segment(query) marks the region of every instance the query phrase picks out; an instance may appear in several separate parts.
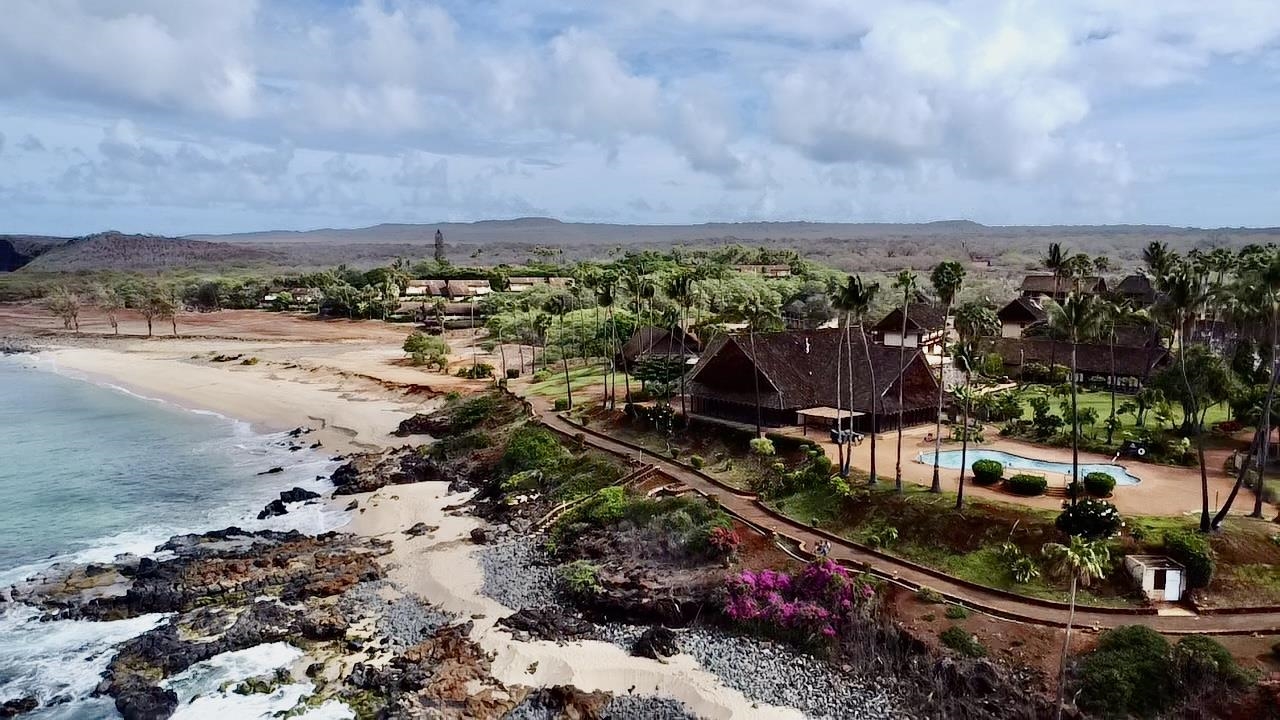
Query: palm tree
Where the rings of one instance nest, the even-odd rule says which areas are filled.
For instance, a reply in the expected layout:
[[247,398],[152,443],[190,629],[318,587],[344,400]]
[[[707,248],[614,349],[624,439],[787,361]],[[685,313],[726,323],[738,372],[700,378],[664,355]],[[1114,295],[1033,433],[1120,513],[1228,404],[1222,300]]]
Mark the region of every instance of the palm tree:
[[[753,365],[757,364],[756,341],[756,335],[759,330],[772,329],[776,324],[781,309],[775,304],[769,303],[766,299],[758,297],[751,297],[744,300],[737,310],[747,325]],[[763,437],[762,409],[759,384],[759,372],[758,367],[754,367],[752,371],[754,392],[756,438]]]
[[[616,277],[611,273],[606,273],[596,279],[596,302],[597,312],[601,309],[605,310],[608,327],[608,339],[605,352],[607,356],[608,366],[605,373],[603,403],[610,409],[615,408],[616,396],[616,381],[615,352],[613,339],[614,333],[614,327],[612,321],[612,311],[616,301],[615,289],[616,285]],[[614,379],[613,392],[610,391],[610,376]]]
[[1165,242],[1153,241],[1145,247],[1142,254],[1144,264],[1157,290],[1164,291],[1167,278],[1169,274],[1173,269],[1177,259],[1176,253],[1171,252]]
[[[1047,253],[1041,260],[1042,266],[1053,274],[1054,284],[1054,294],[1052,299],[1056,302],[1061,291],[1060,285],[1063,277],[1069,270],[1070,258],[1059,243],[1051,243]],[[1051,343],[1050,363],[1049,370],[1053,371],[1056,364],[1056,345]]]
[[[1079,441],[1080,429],[1078,403],[1077,351],[1079,342],[1095,337],[1103,318],[1097,299],[1091,295],[1082,295],[1072,292],[1060,304],[1054,303],[1049,306],[1049,322],[1050,326],[1068,337],[1071,344],[1070,375],[1069,379],[1071,395],[1072,417],[1072,450],[1073,482],[1079,484]],[[1074,505],[1076,493],[1072,493],[1072,502]]]
[[[902,315],[901,334],[899,338],[899,354],[898,373],[902,374],[905,363],[906,335],[909,305],[918,288],[918,280],[916,274],[907,268],[898,273],[893,284],[893,288],[901,292],[902,298],[901,311]],[[897,455],[895,469],[895,490],[900,493],[904,492],[902,473],[902,459],[903,427],[905,418],[904,409],[904,397],[905,383],[898,380],[898,389]]]
[[680,271],[669,277],[663,291],[678,308],[678,323],[675,329],[679,332],[681,348],[681,371],[680,380],[681,414],[687,416],[685,381],[687,357],[685,322],[687,310],[692,306],[695,297],[694,284],[694,276],[688,272]]
[[[548,314],[553,313],[558,316],[560,323],[560,331],[559,344],[564,374],[567,401],[566,410],[572,410],[573,406],[572,388],[567,361],[568,353],[563,342],[567,333],[565,325],[565,317],[570,305],[570,297],[564,294],[557,294],[548,300],[545,308]],[[544,346],[544,366],[545,362],[546,351]]]
[[1112,444],[1117,423],[1116,394],[1117,387],[1115,354],[1118,330],[1127,320],[1145,315],[1144,311],[1134,311],[1125,302],[1099,301],[1099,325],[1100,333],[1108,338],[1110,375],[1109,383],[1110,395],[1110,414],[1107,424],[1107,445]]
[[1212,526],[1210,512],[1207,469],[1205,459],[1202,422],[1198,401],[1187,374],[1186,365],[1186,335],[1191,322],[1203,308],[1207,300],[1207,291],[1203,278],[1198,274],[1185,267],[1179,267],[1168,275],[1166,281],[1166,302],[1175,318],[1179,349],[1179,367],[1188,397],[1190,413],[1184,419],[1184,429],[1188,428],[1195,433],[1201,478],[1202,506],[1200,530],[1208,533]]
[[1000,324],[993,310],[983,303],[971,302],[960,306],[956,311],[955,325],[959,340],[953,348],[953,355],[956,365],[964,372],[965,384],[954,395],[963,409],[962,457],[956,509],[963,510],[965,473],[967,469],[967,448],[970,429],[969,420],[973,401],[972,372],[981,355],[981,341],[999,332]]
[[[858,275],[850,275],[841,291],[838,306],[847,314],[846,337],[847,361],[851,363],[852,350],[849,332],[849,327],[856,322],[866,364],[870,386],[871,411],[869,484],[874,485],[878,482],[877,465],[877,438],[879,418],[883,404],[876,378],[875,367],[870,354],[870,343],[866,337],[865,322],[871,306],[880,288],[879,283],[865,283]],[[854,394],[854,380],[851,365],[848,376],[851,411]],[[843,471],[847,475],[849,470],[847,466]]]
[[[953,261],[944,261],[936,266],[931,274],[930,280],[937,298],[944,305],[944,343],[949,322],[952,305],[963,283],[966,271],[960,263]],[[940,474],[940,460],[942,417],[945,379],[944,366],[940,363],[938,377],[937,411],[935,435],[935,448],[931,492],[942,493]]]
[[1057,718],[1061,719],[1065,696],[1066,671],[1078,586],[1088,587],[1107,574],[1110,564],[1110,553],[1105,541],[1089,541],[1077,536],[1071,536],[1069,544],[1049,543],[1042,548],[1047,570],[1051,576],[1070,580],[1070,607],[1060,665]]

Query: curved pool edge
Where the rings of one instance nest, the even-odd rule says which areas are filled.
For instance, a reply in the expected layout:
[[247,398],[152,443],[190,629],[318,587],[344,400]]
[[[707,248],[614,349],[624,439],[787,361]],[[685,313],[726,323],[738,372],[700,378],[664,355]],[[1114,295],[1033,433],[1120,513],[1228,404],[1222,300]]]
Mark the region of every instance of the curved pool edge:
[[[1035,463],[1030,465],[998,458],[988,458],[976,457],[973,461],[980,459],[995,459],[1006,467],[1029,472],[1067,476],[1071,475],[1071,463],[1048,460],[1039,460],[1007,451],[983,448],[971,448],[967,451],[970,457],[982,454],[996,454],[1025,463]],[[1081,477],[1088,472],[1101,470],[1115,478],[1117,487],[1135,487],[1143,483],[1143,478],[1131,472],[1128,466],[1115,462],[1080,462]],[[914,461],[932,467],[934,454],[932,450],[918,452]],[[958,456],[963,450],[954,449],[948,450],[944,449],[938,453],[945,458],[949,452]],[[959,464],[948,466],[944,461],[939,467],[951,470],[960,470]],[[1033,464],[1058,466],[1065,469],[1037,467]],[[1118,470],[1121,475],[1116,474],[1107,470]]]

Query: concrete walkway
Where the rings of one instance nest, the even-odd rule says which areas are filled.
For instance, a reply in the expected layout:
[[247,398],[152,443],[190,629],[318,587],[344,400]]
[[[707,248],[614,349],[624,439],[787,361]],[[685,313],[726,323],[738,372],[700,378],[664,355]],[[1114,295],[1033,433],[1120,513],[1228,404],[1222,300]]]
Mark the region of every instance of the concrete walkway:
[[[645,451],[643,461],[658,467],[664,474],[702,493],[714,496],[728,512],[756,526],[778,532],[802,543],[807,549],[824,540],[833,543],[829,557],[840,562],[865,568],[870,573],[910,588],[930,587],[955,602],[999,618],[1039,625],[1061,627],[1066,625],[1069,613],[1065,605],[1039,603],[976,587],[867,550],[836,536],[769,514],[762,509],[754,495],[728,489],[704,478],[686,466]],[[1280,634],[1280,612],[1176,616],[1090,610],[1077,610],[1073,624],[1079,627],[1108,628],[1123,625],[1144,624],[1165,634]],[[527,398],[537,416],[550,428],[570,437],[580,433],[588,446],[633,460],[640,455],[640,451],[590,428],[585,428],[559,417],[544,398]]]

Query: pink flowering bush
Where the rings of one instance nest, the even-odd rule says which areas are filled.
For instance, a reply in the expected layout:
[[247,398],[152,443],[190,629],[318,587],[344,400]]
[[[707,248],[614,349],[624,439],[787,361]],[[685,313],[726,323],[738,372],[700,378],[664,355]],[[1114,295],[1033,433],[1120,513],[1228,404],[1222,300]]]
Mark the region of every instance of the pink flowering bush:
[[829,560],[822,560],[810,564],[797,575],[771,570],[752,571],[744,570],[728,579],[725,613],[734,621],[761,626],[766,630],[798,636],[804,639],[834,638],[843,634],[857,618],[865,616],[875,596],[874,590],[869,584],[854,577],[843,567]]
[[738,549],[741,541],[739,535],[731,528],[718,526],[711,529],[708,535],[707,543],[718,556],[729,557]]

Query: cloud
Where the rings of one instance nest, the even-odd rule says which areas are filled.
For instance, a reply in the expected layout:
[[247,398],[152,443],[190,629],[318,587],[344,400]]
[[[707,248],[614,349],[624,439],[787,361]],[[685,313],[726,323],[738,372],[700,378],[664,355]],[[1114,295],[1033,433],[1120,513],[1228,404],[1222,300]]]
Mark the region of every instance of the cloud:
[[[623,4],[495,0],[486,3],[350,0],[321,4],[221,0],[98,2],[90,0],[10,0],[0,32],[0,126],[23,153],[10,186],[41,187],[70,210],[99,196],[135,209],[141,224],[149,204],[199,208],[228,205],[289,217],[305,202],[352,203],[352,216],[432,211],[463,218],[538,211],[641,217],[640,197],[663,219],[779,217],[854,219],[863,213],[948,216],[1056,221],[1092,211],[1106,218],[1159,221],[1150,205],[1133,202],[1137,189],[1177,182],[1202,196],[1239,164],[1261,156],[1276,122],[1261,116],[1248,142],[1213,143],[1241,120],[1204,114],[1197,99],[1211,89],[1227,107],[1270,87],[1280,29],[1280,5],[1262,0],[1055,3],[1048,0],[975,0],[851,3],[832,0],[638,0]],[[1175,125],[1190,112],[1202,130],[1197,146],[1160,144],[1160,124]],[[1257,218],[1272,216],[1260,193],[1233,206],[1255,202]],[[1175,203],[1167,210],[1180,218],[1191,204]],[[1221,157],[1210,170],[1202,157],[1216,151]],[[850,186],[876,198],[847,198]],[[1156,123],[1122,122],[1138,113]]]

